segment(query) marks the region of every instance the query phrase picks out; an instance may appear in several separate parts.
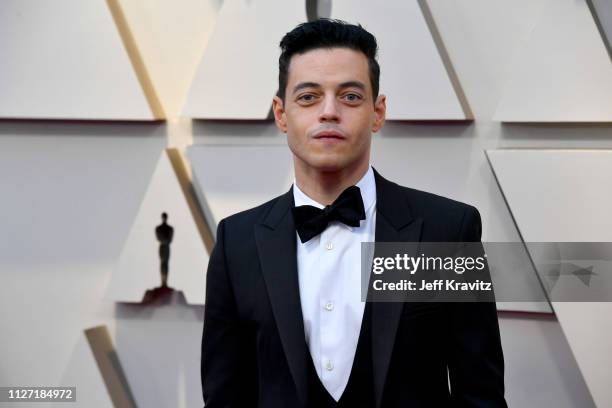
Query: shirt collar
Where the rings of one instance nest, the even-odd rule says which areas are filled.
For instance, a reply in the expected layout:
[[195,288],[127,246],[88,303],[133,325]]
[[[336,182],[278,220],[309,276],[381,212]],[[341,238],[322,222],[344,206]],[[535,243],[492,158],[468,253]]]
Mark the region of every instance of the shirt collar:
[[[360,179],[356,185],[360,190],[366,214],[376,200],[376,188],[374,175],[372,167],[370,165],[364,176]],[[308,196],[302,191],[299,188],[294,179],[293,188],[293,193],[295,206],[306,205],[311,205],[317,208],[323,209],[325,206],[319,203]]]

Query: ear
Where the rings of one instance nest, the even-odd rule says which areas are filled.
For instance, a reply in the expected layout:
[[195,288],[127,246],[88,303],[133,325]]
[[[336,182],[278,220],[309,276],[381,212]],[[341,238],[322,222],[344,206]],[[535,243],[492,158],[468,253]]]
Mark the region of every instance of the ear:
[[272,103],[272,108],[275,120],[277,126],[283,133],[287,133],[287,125],[286,116],[282,99],[278,96],[274,96]]
[[374,122],[372,126],[372,132],[376,133],[376,132],[382,128],[385,122],[386,114],[386,95],[379,95],[376,100],[374,106]]

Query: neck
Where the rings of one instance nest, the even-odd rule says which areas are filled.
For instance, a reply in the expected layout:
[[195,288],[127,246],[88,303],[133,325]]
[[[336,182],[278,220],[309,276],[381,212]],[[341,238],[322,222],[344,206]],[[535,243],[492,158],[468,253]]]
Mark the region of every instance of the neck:
[[302,165],[295,157],[295,173],[296,183],[300,190],[308,196],[319,203],[325,205],[329,205],[347,188],[356,184],[365,175],[369,168],[369,160],[366,160],[354,166],[350,166],[346,168],[330,171],[316,169]]

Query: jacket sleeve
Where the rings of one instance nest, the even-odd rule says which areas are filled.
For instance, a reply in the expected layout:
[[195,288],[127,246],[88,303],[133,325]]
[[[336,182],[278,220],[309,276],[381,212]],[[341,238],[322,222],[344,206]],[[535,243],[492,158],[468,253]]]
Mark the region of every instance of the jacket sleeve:
[[217,234],[217,240],[209,260],[206,281],[206,293],[204,323],[201,351],[201,376],[203,396],[206,408],[226,408],[247,406],[254,397],[251,388],[255,383],[253,378],[247,378],[252,372],[250,364],[254,359],[253,353],[249,353],[252,349],[247,332],[239,317],[235,296],[228,271],[226,258],[225,231],[225,219],[219,223]]
[[[452,337],[449,342],[450,350],[448,367],[451,392],[452,406],[457,407],[508,407],[504,398],[504,362],[499,330],[496,306],[495,302],[460,302],[452,304],[450,321]],[[477,209],[470,206],[464,213],[459,239],[462,242],[481,242],[481,218]]]

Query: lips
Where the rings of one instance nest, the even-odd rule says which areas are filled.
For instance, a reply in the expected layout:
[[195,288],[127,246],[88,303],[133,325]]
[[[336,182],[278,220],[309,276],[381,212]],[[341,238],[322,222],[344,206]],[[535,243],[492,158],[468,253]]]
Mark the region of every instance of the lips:
[[314,134],[313,137],[314,139],[325,140],[342,140],[346,139],[344,135],[341,133],[336,131],[330,130],[326,130],[324,131],[320,131]]

